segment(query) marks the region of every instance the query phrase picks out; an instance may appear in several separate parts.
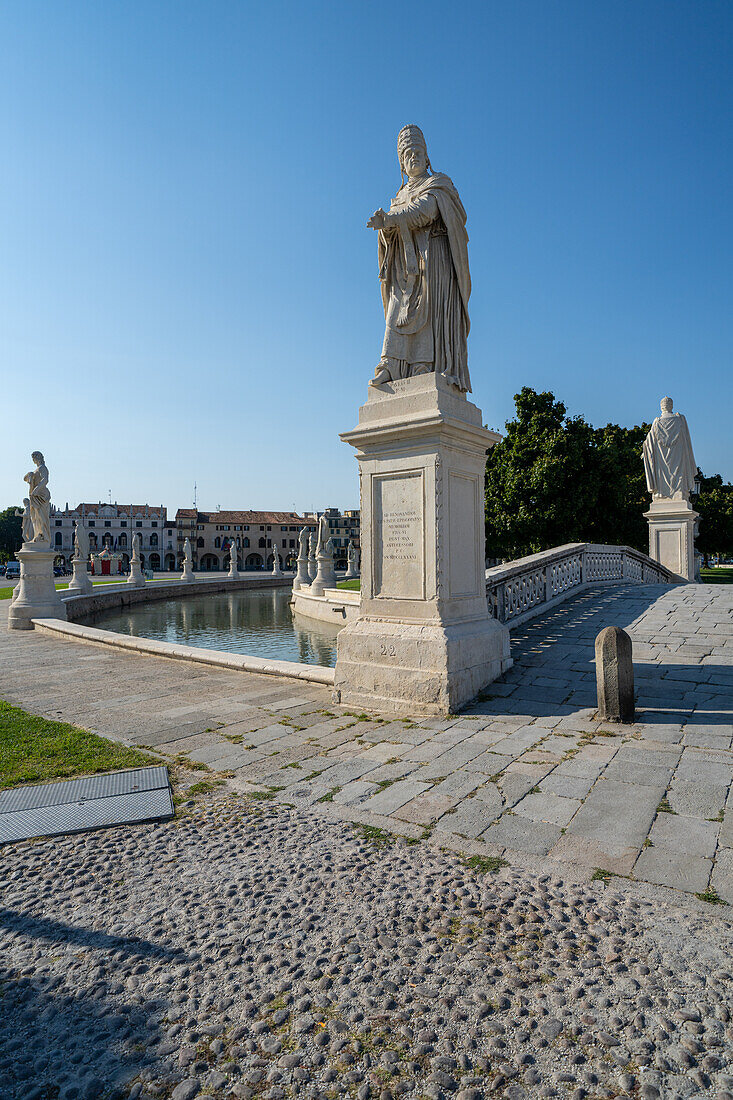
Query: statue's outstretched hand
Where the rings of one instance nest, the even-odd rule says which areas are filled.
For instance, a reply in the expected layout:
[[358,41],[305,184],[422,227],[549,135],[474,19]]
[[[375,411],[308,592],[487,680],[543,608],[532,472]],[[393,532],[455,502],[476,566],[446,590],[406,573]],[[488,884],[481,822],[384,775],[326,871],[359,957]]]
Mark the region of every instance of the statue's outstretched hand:
[[377,230],[385,228],[385,211],[380,207],[372,216],[367,223],[367,227]]

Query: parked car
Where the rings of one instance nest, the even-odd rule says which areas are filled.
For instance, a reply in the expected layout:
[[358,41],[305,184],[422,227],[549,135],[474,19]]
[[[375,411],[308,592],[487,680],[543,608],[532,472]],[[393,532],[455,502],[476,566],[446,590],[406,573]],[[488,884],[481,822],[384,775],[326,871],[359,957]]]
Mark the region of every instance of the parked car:
[[7,563],[5,570],[6,579],[17,579],[20,575],[20,563],[16,561],[12,561]]

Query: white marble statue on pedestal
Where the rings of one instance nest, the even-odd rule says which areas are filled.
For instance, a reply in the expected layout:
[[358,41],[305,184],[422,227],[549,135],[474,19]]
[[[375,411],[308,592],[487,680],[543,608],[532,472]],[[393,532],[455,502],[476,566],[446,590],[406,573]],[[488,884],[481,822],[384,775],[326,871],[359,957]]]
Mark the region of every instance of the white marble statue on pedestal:
[[130,562],[130,573],[127,579],[127,584],[137,587],[141,587],[145,585],[146,581],[142,571],[141,560],[141,536],[137,531],[132,538],[132,556]]
[[323,595],[325,589],[337,586],[333,563],[333,553],[334,547],[333,542],[328,533],[328,525],[326,519],[322,516],[319,521],[318,530],[318,538],[316,552],[317,572],[310,588],[311,595]]
[[471,286],[467,249],[466,214],[456,189],[448,176],[432,171],[423,134],[419,127],[411,123],[401,129],[396,143],[402,184],[387,213],[380,207],[366,224],[378,232],[378,259],[386,326],[382,354],[371,384],[376,385],[430,372],[438,372],[462,392],[471,391],[467,359],[467,338],[470,327],[468,308]]
[[311,580],[308,570],[308,527],[303,527],[299,534],[298,547],[297,568],[295,577],[293,583],[293,593],[297,592],[304,586],[308,586]]
[[312,531],[310,535],[309,542],[308,569],[309,579],[311,582],[315,579],[317,571],[316,549],[317,545],[317,535],[315,531]]
[[88,534],[81,521],[77,521],[74,530],[74,556],[72,560],[72,567],[73,573],[72,580],[69,585],[69,590],[84,594],[90,594],[92,590],[92,582],[87,569],[87,564],[89,556],[89,541]]
[[33,629],[33,618],[67,618],[66,609],[55,587],[53,573],[54,552],[51,545],[49,473],[41,451],[34,451],[31,456],[36,468],[25,475],[24,480],[29,485],[29,495],[24,499],[23,524],[23,545],[16,555],[20,563],[20,578],[14,591],[8,615],[8,629]]
[[184,542],[184,556],[183,567],[181,577],[181,581],[192,581],[195,579],[195,575],[193,571],[192,558],[192,552],[190,539],[186,538]]
[[688,425],[684,415],[673,412],[673,400],[669,397],[664,397],[661,402],[661,415],[656,418],[644,442],[643,455],[647,487],[654,499],[688,500],[693,489],[697,472]]
[[692,582],[699,580],[699,571],[696,567],[694,541],[699,517],[690,504],[690,495],[694,490],[697,468],[686,418],[682,414],[673,412],[673,400],[665,396],[661,402],[661,415],[654,420],[643,446],[643,457],[647,488],[652,495],[651,507],[645,514],[649,524],[649,556],[664,565],[680,577]]
[[229,551],[229,567],[228,576],[232,579],[237,579],[239,576],[237,560],[237,555],[236,540],[232,539],[230,542]]
[[49,475],[42,452],[34,451],[31,456],[37,468],[25,475],[24,480],[30,487],[29,503],[31,522],[34,534],[32,540],[27,540],[50,548],[51,539],[50,516],[50,492],[48,488]]
[[483,427],[482,411],[465,397],[471,389],[467,357],[468,305],[471,288],[467,248],[466,215],[455,187],[447,176],[432,172],[422,130],[409,124],[398,135],[398,158],[404,181],[388,212],[377,210],[367,224],[378,232],[378,249],[385,322],[384,348],[356,428],[340,436],[355,448],[360,470],[361,535],[362,557],[359,614],[338,633],[334,699],[347,705],[410,714],[453,714],[511,666],[508,628],[490,615],[486,600],[484,490],[486,451],[501,437]]
[[349,540],[347,550],[347,571],[345,575],[345,579],[354,579],[359,576],[358,565],[358,552],[351,539]]
[[272,576],[282,576],[282,572],[278,548],[273,539],[273,557]]

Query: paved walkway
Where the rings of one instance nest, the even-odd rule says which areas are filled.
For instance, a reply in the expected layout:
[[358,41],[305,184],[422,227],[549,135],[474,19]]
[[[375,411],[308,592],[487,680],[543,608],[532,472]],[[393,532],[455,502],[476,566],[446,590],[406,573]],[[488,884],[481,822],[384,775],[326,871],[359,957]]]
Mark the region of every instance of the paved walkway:
[[[124,654],[41,635],[5,631],[6,604],[0,613],[0,696],[26,708],[174,758],[183,755],[227,776],[232,787],[243,792],[264,791],[293,806],[311,806],[330,816],[368,824],[470,854],[502,855],[511,862],[542,861],[587,876],[597,869],[698,894],[711,890],[733,903],[733,587],[691,586],[611,586],[588,591],[513,633],[514,668],[468,711],[448,720],[387,720],[376,714],[357,714],[330,703],[330,689],[250,674],[218,671],[163,659]],[[593,641],[600,628],[614,624],[628,628],[634,641],[638,720],[633,727],[615,727],[592,720],[595,698]]]

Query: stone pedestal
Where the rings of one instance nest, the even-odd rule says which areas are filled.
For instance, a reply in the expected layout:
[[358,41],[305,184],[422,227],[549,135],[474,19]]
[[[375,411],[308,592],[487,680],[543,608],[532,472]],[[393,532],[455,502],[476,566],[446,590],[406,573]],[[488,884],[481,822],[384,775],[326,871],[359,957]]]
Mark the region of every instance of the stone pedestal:
[[297,559],[297,570],[293,584],[293,592],[297,592],[303,587],[310,586],[311,580],[308,569],[308,555],[301,552]]
[[55,553],[46,545],[36,548],[37,544],[26,542],[16,554],[16,558],[20,561],[20,578],[9,610],[8,621],[8,629],[28,630],[33,629],[32,618],[48,618],[67,619],[66,609],[54,585],[53,568]]
[[182,573],[179,579],[183,582],[193,582],[196,578],[190,562],[184,559]]
[[146,581],[142,571],[140,560],[133,557],[130,562],[130,572],[126,582],[127,584],[138,588],[145,586]]
[[368,401],[360,410],[358,427],[340,437],[356,448],[361,480],[361,601],[359,618],[339,631],[334,698],[349,705],[410,714],[444,714],[454,712],[511,666],[508,628],[489,616],[485,588],[484,547],[484,477],[486,452],[500,437],[482,427],[481,411],[440,375],[428,374],[370,388]]
[[310,586],[310,594],[322,596],[326,588],[335,588],[337,583],[333,563],[332,555],[325,552],[317,555],[317,571],[316,576]]
[[694,538],[698,516],[687,500],[681,499],[656,498],[652,500],[650,508],[645,514],[649,525],[649,556],[654,560],[659,562],[683,579],[693,583],[696,579]]
[[235,562],[230,561],[230,564],[227,576],[230,579],[239,579],[240,575]]
[[282,571],[279,557],[276,552],[273,557],[273,566],[271,571],[271,575],[279,577],[283,575]]
[[74,591],[80,594],[91,594],[93,589],[92,581],[87,569],[87,561],[76,557],[72,559],[72,565],[73,571],[72,580],[69,585],[69,591]]

